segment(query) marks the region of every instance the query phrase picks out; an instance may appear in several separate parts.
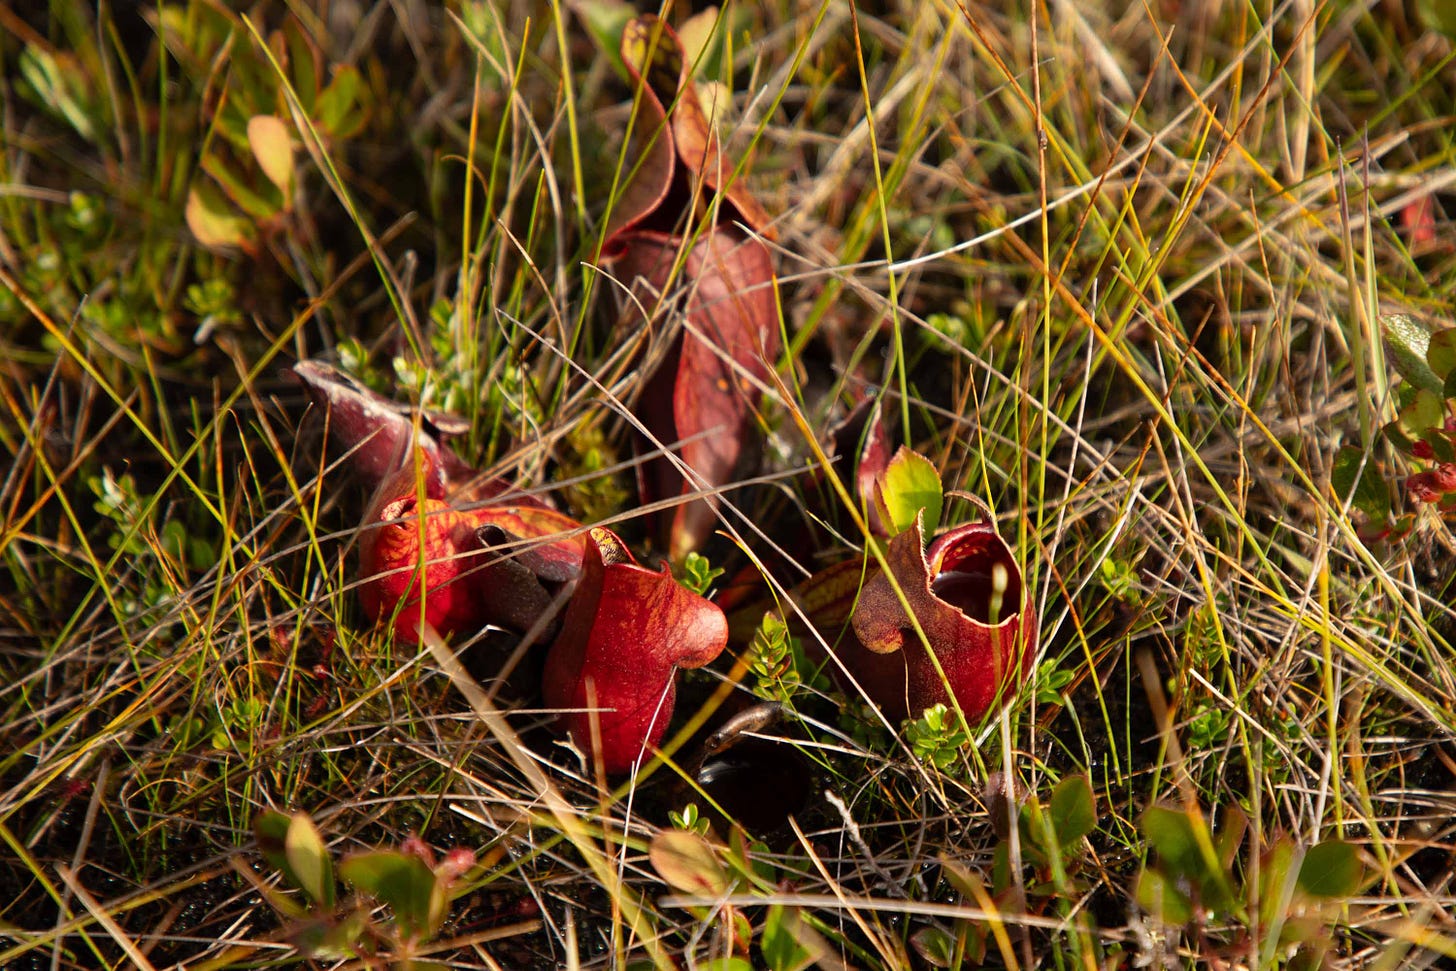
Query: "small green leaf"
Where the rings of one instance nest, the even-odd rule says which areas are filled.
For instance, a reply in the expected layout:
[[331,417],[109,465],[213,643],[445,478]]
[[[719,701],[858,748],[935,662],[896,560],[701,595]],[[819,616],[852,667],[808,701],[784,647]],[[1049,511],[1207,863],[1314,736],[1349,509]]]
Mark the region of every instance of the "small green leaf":
[[363,126],[364,110],[358,96],[364,84],[360,73],[353,66],[343,65],[335,68],[330,83],[320,94],[316,103],[315,123],[321,134],[333,138],[347,138]]
[[1427,362],[1433,372],[1445,382],[1456,370],[1456,328],[1445,328],[1430,335],[1426,356]]
[[1345,445],[1336,454],[1331,473],[1331,483],[1336,499],[1342,503],[1349,497],[1352,507],[1365,514],[1371,521],[1379,523],[1384,521],[1390,509],[1390,494],[1388,486],[1376,469],[1374,461],[1365,461],[1365,454],[1359,446]]
[[711,844],[695,833],[679,830],[668,830],[659,833],[652,841],[649,850],[649,858],[661,878],[671,887],[681,893],[714,897],[726,894],[731,883]]
[[1316,844],[1307,850],[1296,881],[1300,889],[1313,896],[1334,899],[1344,899],[1354,894],[1359,887],[1363,876],[1363,868],[1354,845],[1340,840],[1328,840]]
[[953,965],[955,950],[955,940],[945,931],[935,927],[924,927],[912,934],[910,940],[911,945],[919,956],[929,965],[936,968],[949,968]]
[[340,863],[340,876],[348,884],[388,905],[394,913],[397,929],[403,938],[420,940],[427,939],[437,931],[443,922],[446,910],[444,891],[430,867],[417,856],[388,850],[352,854]]
[[1413,386],[1435,392],[1441,392],[1443,385],[1442,379],[1426,360],[1431,338],[1429,330],[1406,314],[1393,313],[1382,315],[1379,319],[1389,358],[1400,374]]
[[1186,924],[1192,919],[1192,904],[1188,897],[1155,869],[1145,869],[1140,875],[1136,885],[1135,896],[1140,907],[1166,925],[1179,926]]
[[311,899],[325,909],[332,909],[335,902],[335,891],[331,857],[317,828],[307,814],[295,813],[290,819],[284,841],[284,851],[288,866],[300,886]]
[[1450,37],[1456,37],[1456,0],[1417,0],[1416,7],[1420,20],[1430,27]]
[[1051,796],[1048,811],[1060,847],[1067,848],[1092,832],[1096,825],[1096,812],[1095,799],[1090,782],[1085,775],[1075,775],[1064,778],[1055,788]]
[[801,971],[814,963],[815,955],[801,943],[799,930],[801,918],[797,909],[788,909],[778,903],[768,907],[759,939],[760,950],[766,967],[772,971]]
[[714,568],[708,559],[696,552],[689,552],[674,573],[679,583],[700,596],[706,596],[714,580],[725,572],[723,568]]
[[894,535],[913,527],[918,512],[924,509],[924,532],[927,537],[933,535],[939,524],[942,511],[943,491],[939,474],[931,460],[902,445],[891,460],[876,486],[876,501],[882,520]]
[[1204,868],[1190,815],[1183,810],[1154,805],[1145,811],[1142,821],[1142,829],[1145,837],[1157,853],[1162,868],[1172,877],[1193,877],[1199,875]]

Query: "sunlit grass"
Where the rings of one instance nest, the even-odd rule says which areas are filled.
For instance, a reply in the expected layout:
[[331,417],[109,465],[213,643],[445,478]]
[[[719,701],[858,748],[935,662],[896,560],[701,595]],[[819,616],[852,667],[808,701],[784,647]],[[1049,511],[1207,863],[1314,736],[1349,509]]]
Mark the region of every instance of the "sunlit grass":
[[[296,958],[289,919],[260,904],[253,882],[278,883],[254,846],[251,820],[264,808],[310,813],[335,857],[419,837],[478,854],[431,954],[467,966],[605,966],[730,958],[770,967],[769,936],[787,928],[822,967],[1083,966],[1138,962],[1415,967],[1456,951],[1445,878],[1456,718],[1448,525],[1427,505],[1404,537],[1370,540],[1329,479],[1340,446],[1358,445],[1400,500],[1407,461],[1380,433],[1401,407],[1377,318],[1395,308],[1449,321],[1452,43],[1437,32],[1351,4],[1054,6],[1033,13],[948,4],[732,6],[717,78],[732,89],[723,136],[776,224],[784,350],[762,411],[763,466],[726,495],[713,564],[803,577],[866,541],[800,471],[820,466],[824,432],[859,395],[879,393],[894,433],[988,505],[1023,562],[1042,632],[1031,684],[937,768],[861,701],[806,673],[788,718],[762,733],[802,752],[812,784],[803,810],[749,853],[763,871],[738,872],[730,832],[717,861],[738,880],[725,902],[667,889],[646,853],[672,810],[711,808],[692,771],[703,741],[688,731],[636,780],[598,779],[551,738],[528,679],[476,682],[512,653],[507,638],[422,646],[367,627],[357,600],[356,526],[365,500],[283,370],[300,357],[333,360],[402,402],[466,419],[454,447],[474,465],[552,494],[586,522],[609,522],[648,556],[654,543],[635,493],[636,396],[664,334],[619,326],[620,285],[596,265],[611,187],[622,179],[632,91],[586,24],[610,22],[610,4],[457,4],[421,22],[382,4],[332,26],[306,10],[293,23],[319,48],[316,80],[274,10],[236,28],[226,55],[198,60],[179,39],[214,22],[184,4],[162,57],[156,24],[60,3],[44,22],[3,6],[9,67],[0,181],[0,441],[15,458],[0,484],[0,739],[0,966],[243,966]],[[1236,896],[1177,921],[1139,897],[1139,871],[1164,867],[1144,824],[1150,806],[1186,808]],[[1276,937],[1287,914],[1264,898],[1282,857],[1337,838],[1358,848],[1360,887],[1322,910],[1306,902],[1302,956]],[[297,202],[282,206],[229,133],[225,104],[260,95],[296,134]],[[742,644],[690,679],[676,723],[717,724],[757,686]],[[254,233],[242,252],[199,247],[184,215],[189,189],[210,178]],[[1060,783],[1089,779],[1096,827],[1067,846],[1047,845],[1041,819]],[[360,71],[357,128],[315,105],[335,65]],[[1431,198],[1435,239],[1416,239],[1407,215]],[[824,518],[823,543],[796,546],[801,519]]]

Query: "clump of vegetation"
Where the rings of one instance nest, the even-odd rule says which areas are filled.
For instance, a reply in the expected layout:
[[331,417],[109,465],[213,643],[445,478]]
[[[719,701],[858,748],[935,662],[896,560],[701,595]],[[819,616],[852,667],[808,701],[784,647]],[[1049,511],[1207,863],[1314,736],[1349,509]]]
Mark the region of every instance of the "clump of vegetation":
[[677,967],[1427,967],[1456,952],[1447,886],[1456,721],[1451,515],[1456,502],[1456,256],[1448,117],[1456,108],[1456,25],[1442,3],[1234,5],[752,5],[640,11],[622,2],[255,5],[243,12],[189,0],[155,5],[0,4],[4,146],[0,162],[0,441],[15,459],[0,481],[0,966]]

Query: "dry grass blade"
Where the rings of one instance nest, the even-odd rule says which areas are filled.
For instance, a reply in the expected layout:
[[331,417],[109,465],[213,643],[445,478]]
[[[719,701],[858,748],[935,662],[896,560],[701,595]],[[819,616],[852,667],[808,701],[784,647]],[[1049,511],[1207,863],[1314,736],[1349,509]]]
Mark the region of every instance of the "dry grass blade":
[[[1456,406],[1456,163],[1456,26],[1440,3],[916,3],[667,5],[683,64],[662,91],[707,107],[679,135],[709,178],[668,183],[637,228],[686,245],[713,231],[762,243],[775,262],[776,359],[749,360],[727,347],[693,360],[745,389],[738,467],[707,480],[684,459],[715,445],[711,419],[680,433],[648,414],[652,375],[684,340],[713,345],[711,288],[680,272],[644,282],[601,255],[633,173],[643,114],[619,41],[631,9],[615,0],[260,5],[245,17],[217,4],[0,6],[0,441],[0,781],[0,966],[237,968],[292,960],[349,969],[393,958],[475,967],[949,967],[1153,966],[1430,968],[1456,954],[1450,869],[1456,765]],[[327,362],[405,411],[486,481],[498,477],[582,529],[497,547],[504,559],[608,525],[646,566],[662,553],[653,523],[690,509],[715,516],[676,575],[725,607],[733,640],[720,659],[683,677],[666,743],[632,775],[603,779],[554,733],[539,670],[573,587],[543,579],[545,616],[419,642],[367,623],[359,598],[362,492],[286,368],[303,359]],[[805,581],[826,574],[852,617],[861,579],[887,567],[878,509],[854,466],[880,442],[913,446],[942,487],[943,528],[990,518],[1013,549],[1040,635],[1027,685],[978,724],[956,710],[895,722],[848,671]],[[665,892],[649,849],[666,828],[711,871],[712,898]],[[377,852],[439,897],[322,884],[336,862]],[[306,814],[318,836],[274,853],[265,810]],[[887,425],[855,443],[838,423],[875,405]],[[896,583],[913,644],[931,639]]]

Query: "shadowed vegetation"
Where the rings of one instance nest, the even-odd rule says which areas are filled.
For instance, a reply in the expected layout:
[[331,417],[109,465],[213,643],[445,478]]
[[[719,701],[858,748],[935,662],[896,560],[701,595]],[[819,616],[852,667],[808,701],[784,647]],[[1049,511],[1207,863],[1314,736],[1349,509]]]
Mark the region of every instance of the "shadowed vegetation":
[[[1425,968],[1456,956],[1450,879],[1456,782],[1456,657],[1452,637],[1456,251],[1456,18],[1445,3],[725,3],[722,11],[636,10],[617,0],[275,3],[0,3],[0,441],[13,459],[0,485],[0,967],[330,966],[839,968],[1220,966]],[[461,481],[497,483],[555,522],[590,526],[597,571],[644,577],[672,553],[673,595],[722,607],[729,646],[710,663],[658,659],[678,697],[660,752],[629,775],[585,759],[601,722],[575,708],[564,737],[540,687],[575,574],[536,572],[532,615],[417,632],[424,608],[378,603],[359,567],[373,485],[293,366],[307,359],[396,404],[402,425]],[[879,619],[944,596],[980,639],[1013,611],[1035,654],[985,691],[983,720],[941,705],[908,712],[847,676],[819,611],[871,641],[920,646],[914,623],[850,621],[863,582]],[[665,71],[651,40],[620,42],[635,13],[658,12],[681,36],[682,71]],[[540,556],[571,527],[530,534],[492,520],[488,545]],[[769,330],[720,340],[721,304],[747,292]],[[901,476],[877,505],[874,485],[900,444],[930,460]],[[657,127],[697,104],[713,151]],[[885,556],[918,569],[927,591],[901,589]],[[905,534],[951,535],[920,564]],[[401,494],[428,492],[423,459]],[[955,683],[965,661],[922,668]]]

